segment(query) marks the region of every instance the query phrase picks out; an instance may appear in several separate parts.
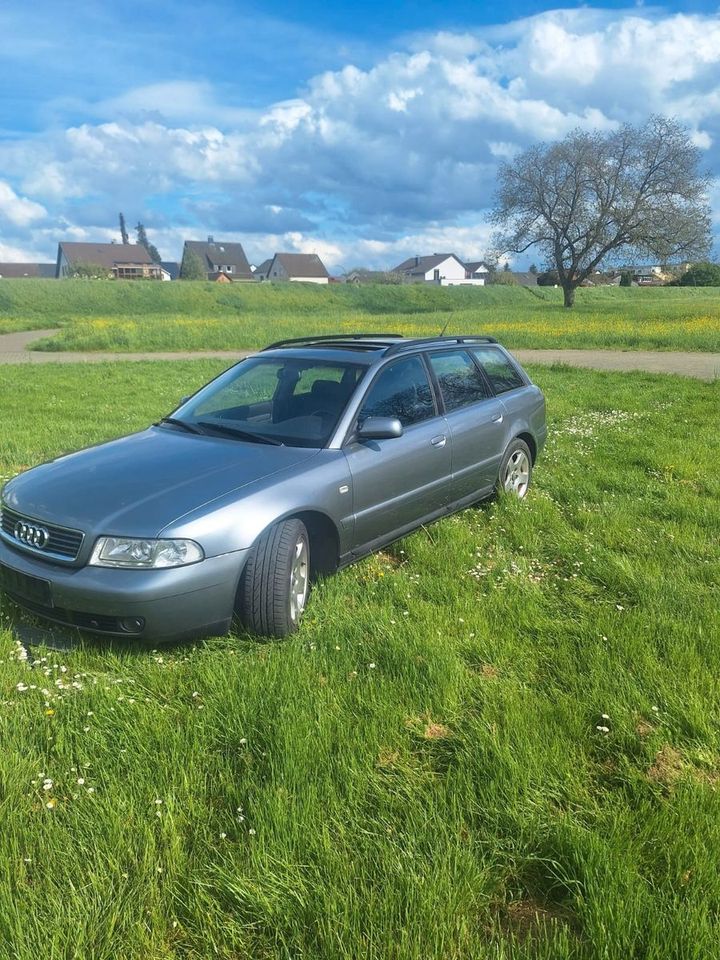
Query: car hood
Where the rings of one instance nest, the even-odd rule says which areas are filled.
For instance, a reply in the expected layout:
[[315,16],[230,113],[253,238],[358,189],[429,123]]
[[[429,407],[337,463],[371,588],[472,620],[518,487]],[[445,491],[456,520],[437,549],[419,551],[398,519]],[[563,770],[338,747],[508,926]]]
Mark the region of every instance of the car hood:
[[167,525],[190,511],[252,483],[294,466],[318,454],[316,449],[267,445],[217,437],[186,434],[173,428],[153,427],[142,432],[58,458],[19,475],[4,488],[3,501],[9,508],[36,519],[89,532],[148,537],[155,536]]

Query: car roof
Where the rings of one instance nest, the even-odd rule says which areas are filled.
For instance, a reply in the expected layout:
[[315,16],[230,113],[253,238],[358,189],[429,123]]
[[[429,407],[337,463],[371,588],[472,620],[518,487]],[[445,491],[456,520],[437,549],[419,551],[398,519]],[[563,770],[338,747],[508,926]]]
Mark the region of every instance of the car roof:
[[353,333],[289,339],[276,342],[265,348],[262,352],[285,353],[290,352],[297,357],[349,361],[369,365],[382,358],[413,352],[431,347],[441,347],[462,345],[497,344],[495,338],[481,335],[443,336],[416,338],[405,338],[398,334],[376,333]]

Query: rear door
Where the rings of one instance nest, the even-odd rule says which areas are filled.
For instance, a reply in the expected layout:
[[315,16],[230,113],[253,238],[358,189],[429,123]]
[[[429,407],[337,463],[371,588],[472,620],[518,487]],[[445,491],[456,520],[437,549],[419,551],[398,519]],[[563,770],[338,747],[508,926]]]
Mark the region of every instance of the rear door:
[[480,347],[472,347],[471,351],[481,366],[495,394],[501,401],[505,410],[505,418],[513,427],[513,435],[521,431],[528,432],[532,436],[531,451],[534,459],[538,450],[542,447],[547,433],[545,403],[545,399],[540,389],[529,380],[527,376],[510,355],[498,345],[488,345]]
[[493,395],[489,383],[468,351],[459,348],[429,353],[429,362],[443,403],[452,445],[452,476],[451,499],[455,501],[485,492],[495,484],[507,439],[504,407]]
[[445,420],[439,413],[425,364],[419,355],[396,360],[382,369],[369,388],[358,415],[358,423],[372,416],[397,417],[404,426],[402,437],[382,440],[350,440],[344,449],[352,479],[355,547],[361,548],[411,525],[448,504],[451,467],[451,445]]

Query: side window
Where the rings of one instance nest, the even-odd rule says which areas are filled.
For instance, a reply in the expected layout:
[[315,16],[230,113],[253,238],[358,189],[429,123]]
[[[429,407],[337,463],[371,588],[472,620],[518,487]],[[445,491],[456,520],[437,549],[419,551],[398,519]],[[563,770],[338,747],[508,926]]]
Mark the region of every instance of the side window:
[[413,356],[393,363],[382,372],[375,381],[366,397],[358,417],[361,422],[369,417],[397,417],[405,427],[434,416],[436,412],[430,385],[424,365],[419,357]]
[[524,381],[515,367],[507,357],[499,350],[493,347],[474,348],[473,353],[481,364],[496,393],[499,394],[525,385]]
[[430,363],[438,381],[447,412],[489,398],[490,392],[483,378],[469,354],[462,350],[448,352],[430,354]]

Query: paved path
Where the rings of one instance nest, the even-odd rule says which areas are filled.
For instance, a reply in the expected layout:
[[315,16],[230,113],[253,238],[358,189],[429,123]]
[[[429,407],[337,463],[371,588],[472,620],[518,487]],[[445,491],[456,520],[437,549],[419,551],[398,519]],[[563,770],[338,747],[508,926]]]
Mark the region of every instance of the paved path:
[[554,364],[558,363],[572,366],[615,371],[644,371],[654,373],[672,373],[707,380],[711,380],[720,377],[720,353],[683,352],[677,351],[633,351],[590,349],[520,349],[513,352],[522,363]]
[[228,363],[248,355],[251,351],[241,351],[155,352],[145,353],[38,351],[31,351],[26,348],[33,341],[56,334],[58,330],[52,329],[0,335],[0,364],[39,363],[70,363],[119,361],[178,360],[212,358],[228,359]]
[[[514,351],[521,363],[553,364],[558,363],[603,370],[628,371],[640,370],[655,373],[673,373],[708,380],[720,377],[720,353],[704,353],[686,352],[555,349],[521,349]],[[229,363],[247,355],[249,351],[160,352],[146,353],[78,352],[44,352],[27,350],[27,346],[35,340],[55,334],[56,330],[36,330],[28,332],[0,335],[0,364],[35,363],[66,363],[110,361],[173,360],[212,358],[226,359]]]

